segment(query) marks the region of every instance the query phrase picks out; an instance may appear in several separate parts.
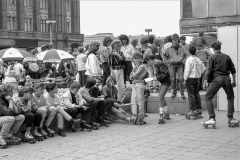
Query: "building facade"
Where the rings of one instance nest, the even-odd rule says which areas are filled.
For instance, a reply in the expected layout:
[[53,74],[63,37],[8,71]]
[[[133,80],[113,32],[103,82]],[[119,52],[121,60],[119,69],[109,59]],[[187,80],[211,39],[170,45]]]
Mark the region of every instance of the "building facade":
[[239,25],[240,23],[240,0],[181,0],[180,5],[181,9],[180,10],[181,14],[180,23],[180,33],[186,35],[193,35],[197,33],[202,32],[208,35],[209,37],[207,38],[216,38],[216,33],[217,29],[215,28],[222,26],[235,25]]
[[91,35],[87,35],[84,37],[84,41],[83,45],[85,46],[93,42],[97,42],[101,44],[102,44],[104,38],[106,37],[110,37],[114,39],[116,38],[113,36],[113,33],[96,33],[98,34]]
[[47,20],[53,20],[56,22],[51,25],[52,41],[53,48],[62,49],[66,50],[68,48],[73,44],[83,45],[84,36],[80,32],[80,11],[79,0],[0,0],[0,49],[4,48],[11,47],[23,48],[27,50],[30,50],[39,46],[45,45],[50,43],[50,24],[47,24]]

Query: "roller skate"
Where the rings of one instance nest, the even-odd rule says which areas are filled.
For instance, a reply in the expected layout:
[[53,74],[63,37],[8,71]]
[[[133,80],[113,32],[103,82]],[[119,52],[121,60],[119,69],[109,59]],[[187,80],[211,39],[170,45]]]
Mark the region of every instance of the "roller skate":
[[43,141],[44,139],[44,138],[41,134],[36,131],[38,130],[34,130],[32,133],[33,137],[37,140],[39,141]]
[[132,116],[131,120],[130,121],[134,123],[136,125],[140,125],[140,117],[141,119],[140,115],[137,114],[137,115]]
[[203,118],[202,113],[202,111],[200,110],[197,110],[196,112],[198,120],[199,119]]
[[103,119],[105,118],[100,118],[102,119],[99,119],[98,123],[102,126],[109,127],[110,122],[106,120]]
[[93,128],[91,125],[86,124],[85,120],[84,122],[83,120],[80,125],[81,132],[82,131],[84,131],[84,129],[87,129],[90,133]]
[[146,124],[146,121],[144,121],[145,115],[146,114],[138,115],[140,116],[139,121],[141,126],[142,125]]
[[152,86],[150,86],[150,93],[156,93],[155,90],[156,89]]
[[149,89],[145,89],[144,92],[144,97],[146,98],[150,96],[150,90]]
[[239,127],[239,125],[240,121],[233,118],[229,118],[228,123],[229,125],[228,126],[232,128]]
[[171,120],[170,119],[169,113],[164,112],[163,115],[163,119],[167,120]]
[[48,135],[42,128],[39,128],[39,132],[44,139],[47,139]]
[[36,143],[36,141],[33,136],[32,136],[30,132],[26,132],[22,140],[23,143],[30,142],[28,143],[32,144]]
[[98,130],[100,126],[101,125],[95,122],[92,122],[91,125],[93,130]]
[[54,137],[55,135],[55,131],[52,130],[48,127],[44,127],[46,134],[47,132],[48,137]]
[[6,149],[7,147],[7,143],[3,137],[0,137],[0,148],[2,149]]
[[189,114],[188,112],[187,115],[184,117],[189,120],[191,119],[191,116],[193,120],[195,120],[199,117],[198,116],[197,112],[190,110]]
[[155,90],[156,88],[156,93],[158,93],[160,89],[159,85],[156,85]]
[[63,131],[63,129],[59,129],[58,131],[58,135],[64,137],[66,137],[66,135]]
[[210,119],[204,122],[201,122],[204,128],[207,129],[208,129],[208,126],[211,125],[213,129],[216,129],[216,123],[215,119],[211,118]]
[[106,116],[105,115],[104,120],[105,120],[109,122],[111,125],[112,123],[112,122],[111,118],[110,118]]
[[12,135],[11,137],[6,137],[5,140],[7,144],[20,144],[21,143],[21,139]]
[[164,119],[164,115],[162,114],[160,114],[160,116],[158,124],[164,124],[165,123]]

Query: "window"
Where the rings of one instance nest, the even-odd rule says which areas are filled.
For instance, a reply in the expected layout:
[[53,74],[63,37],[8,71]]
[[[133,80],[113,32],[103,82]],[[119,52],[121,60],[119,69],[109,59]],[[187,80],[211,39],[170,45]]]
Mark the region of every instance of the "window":
[[47,0],[40,0],[40,8],[42,9],[46,9],[47,7]]
[[8,2],[7,0],[8,4],[12,5],[16,5],[16,0],[8,0]]
[[48,32],[47,29],[47,25],[46,20],[41,20],[41,32]]
[[15,30],[16,26],[16,17],[8,16],[7,17],[7,30]]
[[24,0],[24,6],[26,6],[26,7],[30,6],[30,0]]
[[69,11],[70,11],[70,0],[66,0],[66,10]]
[[67,33],[71,33],[71,26],[69,20],[66,25],[66,27]]
[[25,26],[25,31],[32,31],[32,18],[25,18],[25,22],[24,20]]

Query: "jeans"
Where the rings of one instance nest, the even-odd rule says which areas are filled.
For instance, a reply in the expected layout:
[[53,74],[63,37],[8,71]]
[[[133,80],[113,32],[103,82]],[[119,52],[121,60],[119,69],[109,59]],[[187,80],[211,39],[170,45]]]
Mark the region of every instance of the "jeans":
[[123,69],[119,69],[121,70],[113,70],[114,74],[116,77],[116,82],[117,82],[116,86],[118,90],[118,96],[117,101],[121,101],[122,97],[124,93],[125,88],[124,79],[124,73]]
[[106,81],[108,77],[109,77],[111,72],[110,73],[110,68],[108,64],[108,62],[104,62],[102,63],[103,73],[103,87],[106,83]]
[[130,84],[131,83],[131,79],[130,81],[129,77],[133,69],[132,62],[130,61],[125,61],[124,68],[125,66],[124,73],[124,83],[127,83],[125,82],[129,80]]
[[131,102],[131,106],[132,114],[134,115],[139,113],[140,114],[145,114],[144,108],[144,104],[145,100],[144,95],[145,86],[144,83],[135,83],[137,84],[132,84],[132,89]]
[[199,93],[199,78],[188,78],[186,82],[186,85],[188,93],[189,107],[189,109],[194,111],[195,110],[199,110],[203,109],[201,107],[201,101]]
[[227,96],[228,106],[228,115],[227,113],[228,118],[232,118],[234,113],[234,93],[233,88],[231,82],[230,76],[222,76],[218,75],[220,76],[215,77],[212,82],[208,88],[205,96],[206,104],[209,116],[209,118],[215,118],[216,115],[215,114],[212,100],[213,98],[216,94],[220,88],[223,88]]
[[34,127],[39,127],[42,119],[42,117],[41,113],[37,112],[35,114],[31,112],[28,112],[24,114],[25,118],[25,122],[24,122],[26,125],[26,127],[32,127],[34,123]]
[[87,76],[85,74],[86,70],[82,70],[84,71],[78,71],[79,75],[79,83],[81,87],[84,87],[86,82]]
[[63,107],[57,107],[58,112],[57,113],[57,119],[58,123],[57,124],[59,129],[63,129],[64,125],[63,127],[64,123],[63,118],[67,120],[68,121],[69,121],[73,118],[66,112],[65,112]]
[[97,122],[102,120],[105,115],[105,105],[106,101],[104,100],[95,100],[90,103],[91,113],[91,121],[93,122]]
[[57,112],[57,108],[53,106],[49,106],[51,107],[42,107],[38,108],[36,112],[39,113],[41,113],[42,117],[42,118],[40,125],[41,129],[43,125],[43,123],[46,117],[47,117],[45,124],[46,127],[50,126],[51,123],[55,116]]
[[180,92],[183,93],[184,93],[183,80],[183,65],[181,64],[170,64],[169,69],[170,74],[172,82],[173,95],[174,94],[178,93],[177,92],[176,76],[176,74],[178,74],[178,78],[180,85]]
[[9,133],[11,128],[13,125],[15,121],[15,118],[12,116],[4,116],[0,117],[0,125],[1,129],[0,136],[5,137]]

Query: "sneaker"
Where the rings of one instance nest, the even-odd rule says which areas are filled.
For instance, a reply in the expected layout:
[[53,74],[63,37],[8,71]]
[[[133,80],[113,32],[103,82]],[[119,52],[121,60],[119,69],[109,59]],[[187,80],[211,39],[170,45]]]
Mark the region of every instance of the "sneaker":
[[176,93],[173,93],[171,96],[171,98],[175,98],[176,97]]
[[64,130],[60,129],[58,131],[58,135],[64,137],[66,137],[66,134],[62,131]]

